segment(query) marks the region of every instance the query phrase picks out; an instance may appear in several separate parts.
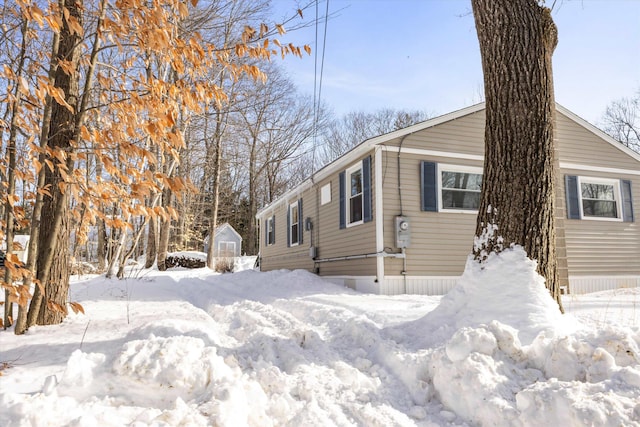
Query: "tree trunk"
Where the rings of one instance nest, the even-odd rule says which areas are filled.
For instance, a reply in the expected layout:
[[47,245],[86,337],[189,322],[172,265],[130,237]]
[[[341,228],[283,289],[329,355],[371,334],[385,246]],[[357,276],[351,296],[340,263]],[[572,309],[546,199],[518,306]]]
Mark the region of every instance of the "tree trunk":
[[[6,190],[9,197],[13,196],[16,188],[16,143],[18,131],[18,117],[22,101],[22,94],[19,89],[19,84],[15,80],[14,85],[15,93],[11,108],[11,113],[10,132],[6,150],[8,158],[7,185]],[[14,207],[15,201],[7,197],[5,201],[5,227],[6,257],[9,261],[13,252],[13,244],[15,231],[14,222],[15,218]],[[17,65],[16,78],[22,78],[26,53],[28,36],[28,21],[25,19],[22,24],[22,41],[19,59]],[[9,298],[11,293],[8,288],[5,291],[4,320],[3,324],[5,329],[13,324],[13,304]],[[5,267],[4,274],[4,281],[7,286],[12,286],[13,282],[12,273],[11,269]]]
[[[98,259],[98,270],[100,273],[104,271],[106,267],[107,247],[107,238],[106,225],[104,219],[100,218],[96,218],[97,236],[97,240],[96,255]],[[101,178],[103,170],[103,165],[100,156],[95,156],[96,166],[96,176]],[[98,208],[104,215],[104,209],[102,204]]]
[[[160,221],[158,246],[157,261],[157,266],[159,271],[164,271],[167,269],[166,260],[168,249],[169,238],[171,222],[171,219],[168,215],[166,219],[162,218]],[[164,208],[170,206],[171,202],[171,192],[169,188],[164,188],[162,194],[163,204]]]
[[[31,219],[30,234],[27,256],[27,268],[31,274],[24,279],[23,286],[30,288],[33,278],[36,274],[36,268],[40,225],[44,200],[43,192],[37,191]],[[48,138],[53,99],[47,94],[45,101],[40,132],[40,145],[43,150],[48,146]],[[27,316],[28,308],[20,306],[14,331],[16,335],[20,335],[24,333],[28,327]],[[37,184],[37,190],[44,189],[46,168],[42,167],[38,173]],[[54,33],[52,44],[51,58],[55,58],[57,54],[59,41],[59,33]],[[48,73],[48,79],[50,84],[54,84],[55,74],[57,64],[52,59]],[[32,302],[35,300],[41,301],[43,297],[40,292],[40,288],[36,286],[32,298]],[[44,151],[39,154],[39,161],[41,165],[44,165],[45,156]]]
[[157,252],[157,247],[156,243],[157,239],[157,226],[158,222],[156,217],[151,217],[148,222],[148,229],[146,251],[145,268],[151,268],[154,264],[156,260]]
[[[220,195],[220,181],[222,162],[222,139],[224,131],[227,127],[223,125],[221,118],[221,113],[218,111],[215,116],[217,118],[216,123],[216,128],[214,136],[214,141],[215,157],[213,161],[213,169],[212,173],[213,181],[212,195],[213,197],[210,217],[208,237],[209,243],[207,254],[207,259],[206,263],[208,268],[214,270],[216,269],[214,236],[217,226]],[[224,125],[226,125],[227,114],[224,114],[225,120]]]
[[[562,309],[558,284],[554,218],[555,208],[555,167],[553,135],[555,112],[552,71],[552,55],[557,43],[557,29],[547,8],[539,6],[536,0],[471,0],[481,51],[486,102],[485,157],[482,193],[477,223],[476,234],[484,244],[474,246],[474,255],[480,262],[487,253],[498,252],[514,244],[521,245],[530,257],[538,262],[538,274],[545,278],[547,287]],[[496,224],[497,230],[488,228],[488,224]]]
[[[33,298],[28,315],[28,327],[36,321],[40,324],[55,324],[61,322],[65,314],[69,282],[68,248],[68,196],[62,189],[64,182],[59,168],[65,167],[68,174],[72,174],[74,162],[71,158],[72,142],[76,137],[79,113],[78,108],[80,103],[78,98],[79,86],[79,52],[76,48],[82,39],[78,34],[71,31],[68,24],[69,19],[74,19],[81,25],[83,4],[83,0],[60,0],[61,10],[66,9],[70,17],[64,20],[59,35],[59,43],[56,57],[51,60],[56,62],[65,61],[71,64],[72,72],[67,72],[68,68],[57,67],[54,75],[55,86],[63,91],[65,100],[70,108],[54,101],[52,108],[48,145],[54,151],[65,154],[67,159],[66,164],[57,165],[53,170],[46,168],[45,185],[50,185],[49,189],[51,197],[44,197],[43,211],[47,214],[47,221],[41,221],[38,248],[37,278],[45,288],[46,304],[42,304],[42,295]],[[53,158],[54,163],[59,162]]]

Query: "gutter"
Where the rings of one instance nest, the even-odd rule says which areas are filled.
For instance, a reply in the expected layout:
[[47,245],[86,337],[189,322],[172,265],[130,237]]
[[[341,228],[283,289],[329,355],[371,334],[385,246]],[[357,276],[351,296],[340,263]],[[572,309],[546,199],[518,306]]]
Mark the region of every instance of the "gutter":
[[314,263],[319,263],[349,260],[371,258],[400,258],[402,259],[406,258],[405,253],[392,253],[384,251],[381,252],[346,256],[317,259],[313,259]]

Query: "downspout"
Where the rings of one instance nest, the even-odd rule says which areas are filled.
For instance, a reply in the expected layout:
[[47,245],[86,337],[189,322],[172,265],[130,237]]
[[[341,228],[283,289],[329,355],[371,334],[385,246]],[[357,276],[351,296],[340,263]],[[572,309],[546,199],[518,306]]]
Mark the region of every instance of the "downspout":
[[[409,133],[404,135],[401,139],[398,147],[397,162],[397,172],[398,190],[400,209],[400,216],[404,216],[403,213],[402,190],[401,183],[401,175],[400,158],[402,147],[404,140],[413,133]],[[407,269],[406,248],[404,247],[402,248],[403,260],[403,268],[401,272],[403,279],[403,285],[405,295],[407,292]]]

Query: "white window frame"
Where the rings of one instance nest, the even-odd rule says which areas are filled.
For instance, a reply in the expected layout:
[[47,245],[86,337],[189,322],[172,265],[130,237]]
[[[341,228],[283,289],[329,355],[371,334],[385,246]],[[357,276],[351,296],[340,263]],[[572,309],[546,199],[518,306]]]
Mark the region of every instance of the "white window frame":
[[233,257],[235,257],[236,242],[232,241],[219,241],[218,244],[218,252],[217,252],[219,257],[222,257],[222,252],[221,247],[223,243],[226,245],[231,244],[233,245],[232,256]]
[[453,213],[477,214],[479,210],[463,209],[452,209],[443,207],[443,195],[442,172],[467,173],[483,175],[483,167],[465,166],[445,164],[437,163],[437,175],[438,197],[438,212]]
[[271,246],[275,244],[274,227],[275,216],[270,216],[266,219],[267,237],[266,235],[267,239],[266,246]]
[[[347,228],[359,225],[364,223],[364,188],[363,163],[361,161],[345,170],[345,177],[345,224]],[[351,183],[351,175],[358,170],[360,171],[361,183],[361,191],[360,195],[362,199],[361,210],[361,219],[357,221],[351,222]]]
[[329,183],[321,187],[321,205],[324,205],[331,202],[331,182],[329,182]]
[[[294,211],[297,218],[299,213],[298,208],[298,200],[297,200],[289,205],[289,225],[288,223],[289,231],[289,246],[291,247],[299,245],[299,232],[296,228],[300,227],[300,223],[299,218],[294,222]],[[293,228],[295,224],[296,230],[295,236],[296,242],[293,242],[294,237]]]
[[[619,222],[623,222],[622,205],[622,196],[620,186],[620,179],[593,177],[577,176],[577,187],[579,202],[580,218],[584,220]],[[613,186],[614,200],[616,204],[616,218],[593,216],[585,216],[583,208],[582,185],[583,183],[588,184],[594,184],[609,185]]]

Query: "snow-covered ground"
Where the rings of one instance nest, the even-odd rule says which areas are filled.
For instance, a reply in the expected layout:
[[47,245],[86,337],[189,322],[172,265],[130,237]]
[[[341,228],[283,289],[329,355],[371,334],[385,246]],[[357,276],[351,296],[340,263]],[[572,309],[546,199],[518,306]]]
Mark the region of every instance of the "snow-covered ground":
[[252,270],[220,275],[206,269],[169,271],[131,270],[127,280],[87,277],[74,280],[70,298],[81,303],[87,314],[70,314],[62,325],[32,328],[25,336],[15,337],[11,330],[0,332],[0,390],[0,426],[334,426],[581,426],[640,426],[640,288],[564,298],[567,315],[562,317],[522,252],[513,249],[490,261],[484,268],[471,264],[457,288],[445,297],[364,295],[334,285],[304,271],[257,272]]

